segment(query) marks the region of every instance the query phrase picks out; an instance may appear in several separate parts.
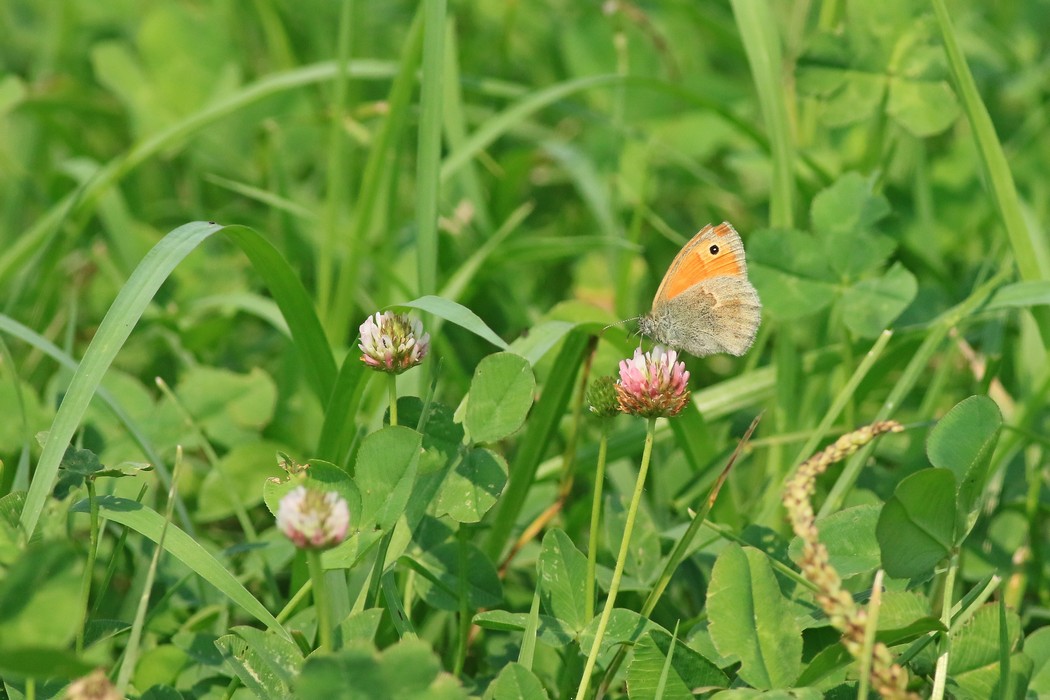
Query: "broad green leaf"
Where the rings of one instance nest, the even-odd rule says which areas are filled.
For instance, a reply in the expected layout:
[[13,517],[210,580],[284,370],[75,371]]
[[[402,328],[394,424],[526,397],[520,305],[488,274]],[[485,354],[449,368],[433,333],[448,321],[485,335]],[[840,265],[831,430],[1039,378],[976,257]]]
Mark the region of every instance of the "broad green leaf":
[[[1000,667],[1000,618],[997,604],[988,604],[981,607],[970,620],[953,634],[951,640],[952,653],[949,658],[949,676],[958,686],[957,697],[971,699],[999,697]],[[1031,660],[1014,653],[1021,638],[1021,622],[1016,612],[1007,611],[1006,639],[1009,644],[1011,675],[1027,676],[1032,670]],[[1027,684],[1027,678],[1021,678],[1021,685],[1014,690],[1021,691]],[[1023,691],[1013,697],[1024,698]]]
[[574,632],[579,633],[590,621],[586,615],[585,584],[587,573],[587,557],[578,550],[570,538],[560,528],[547,531],[543,539],[538,566],[540,594],[543,607],[549,614],[565,622]]
[[[759,690],[747,688],[741,688],[717,692],[710,697],[711,700],[824,700],[826,696],[823,691],[817,688],[797,688],[770,690]],[[853,698],[855,694],[848,697]]]
[[4,657],[10,650],[62,649],[71,642],[80,623],[82,613],[79,602],[79,595],[82,561],[72,544],[64,541],[32,543],[0,579],[0,657]]
[[[632,610],[621,608],[614,608],[610,615],[608,624],[599,651],[599,655],[604,655],[611,649],[621,644],[633,644],[649,631],[656,629],[666,632],[662,627]],[[580,649],[589,650],[593,645],[595,635],[601,616],[596,616],[579,636]]]
[[394,698],[411,698],[415,700],[466,700],[467,694],[453,679],[442,671],[440,661],[424,640],[405,639],[377,653],[370,645],[355,644],[335,654],[315,654],[306,660],[301,675],[295,680],[293,697],[302,700],[315,700],[319,698],[338,698],[342,700],[388,700]]
[[228,517],[237,512],[232,498],[236,497],[245,509],[262,503],[265,480],[275,473],[274,454],[283,447],[269,441],[259,440],[257,436],[255,441],[237,445],[219,459],[218,463],[206,473],[200,487],[198,506],[194,514],[197,522],[209,522]]
[[1041,305],[1045,306],[1050,305],[1050,281],[1037,280],[1017,282],[1003,286],[997,290],[988,301],[986,308],[990,310],[1009,308],[1024,308]]
[[802,636],[791,603],[783,596],[767,557],[757,550],[732,544],[724,549],[715,562],[707,595],[710,635],[720,654],[739,658],[742,664],[739,673],[740,678],[759,690],[793,685],[801,668]]
[[[473,622],[482,628],[506,631],[524,632],[528,627],[529,614],[525,613],[512,613],[501,610],[492,610],[479,613],[473,617]],[[560,648],[566,646],[574,640],[574,632],[568,628],[564,621],[550,616],[539,614],[538,638],[547,645]]]
[[484,694],[484,700],[549,700],[549,696],[538,677],[530,670],[518,663],[512,662],[503,667],[503,668]]
[[284,700],[290,696],[290,689],[303,664],[302,653],[294,642],[251,627],[233,627],[230,634],[223,635],[216,640],[215,645],[222,653],[242,683],[258,697],[264,700]]
[[[716,665],[691,648],[679,641],[675,645],[671,660],[671,669],[664,687],[663,699],[693,700],[695,691],[729,686],[729,679]],[[627,684],[630,698],[653,698],[673,640],[670,635],[660,630],[651,630],[633,648],[633,660],[627,670]]]
[[[811,216],[814,229],[819,236],[831,238],[846,237],[870,231],[874,225],[890,213],[890,205],[884,196],[873,193],[873,179],[864,177],[858,173],[851,172],[843,175],[830,186],[819,193],[814,197],[811,207]],[[883,262],[879,259],[871,263],[868,269],[873,269]],[[834,266],[837,263],[833,260],[829,262]]]
[[[819,539],[827,548],[831,565],[843,579],[859,574],[870,573],[880,566],[880,551],[875,532],[880,510],[878,506],[857,506],[839,511],[817,521]],[[792,560],[799,561],[802,554],[802,540],[797,537],[791,541],[790,550]]]
[[504,438],[515,432],[522,426],[531,407],[536,386],[533,373],[527,361],[520,356],[505,352],[487,356],[478,364],[473,377],[467,401],[465,424],[471,440],[477,443],[493,442]]
[[933,466],[949,469],[954,475],[959,488],[959,508],[964,513],[971,513],[979,508],[992,456],[1003,422],[1002,415],[996,403],[987,396],[972,396],[955,405],[931,430],[927,443],[927,454]]
[[[168,524],[163,543],[164,549],[192,571],[208,582],[275,633],[289,639],[289,634],[270,612],[218,561],[197,542],[174,524]],[[153,541],[158,543],[165,520],[162,515],[132,500],[110,496],[102,496],[97,499],[100,516],[126,526]],[[89,504],[86,499],[74,504],[70,512],[89,512]]]
[[431,295],[426,295],[415,300],[397,305],[421,310],[447,320],[484,339],[503,350],[507,349],[508,345],[477,316],[473,311],[454,301]]
[[0,673],[8,680],[31,678],[51,678],[72,679],[86,675],[96,668],[96,663],[83,660],[71,651],[58,648],[44,648],[16,647],[10,649],[4,648],[0,655]]
[[859,337],[874,338],[884,331],[913,301],[919,289],[915,276],[899,263],[895,263],[883,276],[862,280],[851,286],[844,292],[841,303],[841,314],[847,327]]
[[508,470],[506,462],[501,455],[486,448],[475,448],[467,451],[464,456],[446,476],[437,498],[436,506],[438,515],[448,515],[458,522],[465,523],[473,523],[480,522],[481,518],[496,502],[506,483]]
[[402,426],[388,426],[365,437],[358,452],[355,470],[355,480],[361,495],[362,509],[360,525],[363,529],[375,526],[383,530],[391,528],[404,510],[409,499],[416,476],[423,436],[413,430]]
[[917,137],[929,137],[943,132],[956,122],[961,113],[961,109],[954,92],[946,81],[902,80],[898,79],[890,82],[888,105],[886,109],[888,115]]
[[956,519],[956,483],[952,472],[946,469],[930,468],[913,474],[901,481],[883,508],[878,521],[876,532],[882,554],[882,562],[887,574],[896,578],[915,578],[929,574],[935,565],[948,555],[953,543]]
[[[502,603],[502,587],[495,566],[482,551],[470,543],[462,544],[466,549],[466,562],[465,581],[461,579],[460,542],[452,541],[439,545],[424,552],[411,562],[414,568],[423,575],[417,582],[418,593],[431,605],[443,610],[459,610],[459,603],[461,587],[466,594],[469,606],[474,609],[493,607]],[[404,557],[403,563],[410,563]]]
[[135,667],[133,678],[134,686],[141,688],[151,688],[155,686],[174,685],[180,673],[187,665],[191,659],[184,650],[173,644],[160,644],[142,652]]
[[1024,641],[1024,654],[1033,660],[1033,670],[1029,689],[1039,694],[1045,695],[1050,694],[1050,628],[1045,626],[1028,634]]
[[382,608],[371,608],[352,614],[340,623],[339,631],[343,644],[359,642],[370,643],[374,640],[385,612]]
[[277,397],[277,390],[273,379],[259,368],[253,368],[248,374],[240,374],[219,368],[197,366],[190,369],[180,380],[175,390],[178,399],[211,440],[226,446],[233,446],[258,439],[258,434],[272,419]]

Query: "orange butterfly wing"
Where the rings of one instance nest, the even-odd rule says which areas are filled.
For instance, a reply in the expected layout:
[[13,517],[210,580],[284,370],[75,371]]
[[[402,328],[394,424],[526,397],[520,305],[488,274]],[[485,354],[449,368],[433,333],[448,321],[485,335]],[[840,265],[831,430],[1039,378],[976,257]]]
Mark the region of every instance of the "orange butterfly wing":
[[716,226],[707,225],[686,244],[672,262],[655,296],[654,306],[673,298],[702,281],[720,276],[733,276],[746,274],[742,243],[735,229],[726,221]]

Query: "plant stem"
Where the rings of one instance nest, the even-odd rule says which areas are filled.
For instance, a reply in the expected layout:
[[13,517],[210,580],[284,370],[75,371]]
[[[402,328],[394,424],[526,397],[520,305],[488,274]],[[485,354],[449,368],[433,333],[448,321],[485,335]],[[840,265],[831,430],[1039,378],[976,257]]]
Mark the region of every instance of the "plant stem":
[[313,601],[315,606],[318,625],[319,644],[318,649],[322,651],[332,651],[332,622],[328,603],[326,579],[321,560],[321,551],[309,548],[306,552],[307,561],[313,588]]
[[648,421],[645,443],[634,493],[627,513],[624,532],[608,595],[582,676],[580,685],[575,696],[577,700],[585,700],[590,680],[607,626],[614,606],[629,548],[638,508],[644,488],[645,479],[649,466],[654,438],[656,418],[651,416]]
[[608,441],[608,419],[602,421],[595,479],[589,535],[587,572],[585,598],[585,616],[588,621],[593,619],[596,578],[596,564],[605,469],[606,465]]
[[390,373],[388,385],[389,407],[389,423],[392,427],[398,425],[396,375]]
[[93,571],[96,559],[99,536],[99,513],[94,479],[90,477],[85,480],[87,486],[90,512],[90,536],[89,545],[81,587],[81,601],[82,619],[77,633],[75,649],[78,655],[83,652],[85,629],[89,615],[89,603]]
[[957,555],[953,554],[949,561],[943,584],[941,607],[941,621],[944,625],[946,631],[942,634],[939,655],[936,662],[933,688],[930,696],[931,700],[939,700],[944,697],[950,651],[950,638],[952,618],[952,602],[954,587],[954,581],[958,564]]

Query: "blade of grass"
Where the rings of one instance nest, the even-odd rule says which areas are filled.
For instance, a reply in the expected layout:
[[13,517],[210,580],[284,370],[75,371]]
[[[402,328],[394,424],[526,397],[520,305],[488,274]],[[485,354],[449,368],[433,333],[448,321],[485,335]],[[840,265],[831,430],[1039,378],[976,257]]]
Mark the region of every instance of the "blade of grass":
[[422,62],[421,109],[417,158],[416,208],[417,234],[417,264],[418,284],[417,295],[434,294],[437,290],[437,270],[438,260],[437,228],[442,122],[442,96],[445,65],[444,48],[446,29],[446,0],[426,0],[423,4],[425,15],[425,31]]
[[407,35],[399,64],[387,99],[388,113],[376,136],[363,169],[360,189],[355,201],[355,214],[350,229],[342,243],[343,265],[336,281],[336,292],[330,312],[323,321],[330,337],[338,341],[347,335],[354,306],[354,286],[360,283],[361,255],[374,224],[385,204],[382,187],[393,180],[390,176],[403,131],[409,115],[423,43],[423,21],[424,7],[420,6]]
[[[158,513],[133,500],[112,496],[99,496],[98,503],[100,516],[125,526],[141,534],[157,544],[174,557],[275,633],[290,640],[291,636],[258,600],[225,567],[184,531],[173,525],[169,525],[162,541],[161,535],[164,530],[166,519]],[[73,505],[70,512],[87,512],[89,507],[86,499]]]
[[767,0],[731,0],[734,16],[749,62],[763,118],[770,136],[773,176],[770,198],[770,224],[775,227],[791,227],[794,222],[795,187],[793,174],[794,164],[794,150],[791,127],[787,108],[778,23]]
[[589,344],[588,335],[574,330],[566,337],[539,399],[531,413],[527,428],[510,471],[509,482],[496,508],[486,546],[487,555],[496,560],[502,560],[503,553],[525,501],[525,497],[533,484],[536,471],[554,436],[571,398],[577,373],[584,361]]
[[27,497],[21,520],[28,536],[34,531],[57,472],[63,454],[110,365],[161,285],[184,258],[206,239],[218,231],[224,231],[240,246],[266,281],[292,332],[295,344],[307,367],[307,377],[323,403],[327,401],[335,376],[335,364],[312,305],[299,279],[273,246],[251,229],[239,226],[227,227],[210,222],[193,222],[173,230],[154,246],[121,289],[98,329],[73,376],[49,431]]
[[[119,694],[124,695],[131,679],[131,675],[136,665],[149,602],[157,569],[172,516],[179,474],[182,464],[182,451],[181,446],[176,449],[176,454],[168,497],[166,511],[161,524],[154,551],[147,572],[124,654],[116,685]],[[97,502],[92,496],[90,508],[93,518],[98,519]]]
[[[337,73],[337,63],[325,62],[268,76],[232,93],[169,127],[142,139],[122,156],[112,160],[89,182],[62,198],[29,229],[13,239],[0,258],[0,285],[5,285],[21,270],[28,260],[58,232],[60,223],[70,216],[78,216],[91,211],[98,198],[109,188],[146,160],[176,145],[211,124],[270,96],[332,79]],[[386,61],[358,60],[349,66],[351,76],[363,79],[386,79],[395,73],[395,64]]]
[[[1026,224],[1020,199],[1013,176],[990,115],[979,94],[975,81],[960,47],[944,0],[932,0],[952,76],[970,125],[980,158],[985,181],[1007,233],[1022,280],[1027,281],[1050,280],[1050,250],[1045,233],[1038,232]],[[1045,346],[1050,348],[1050,309],[1033,309]]]
[[[951,328],[982,305],[992,293],[1007,277],[1009,271],[1002,271],[977,289],[966,299],[940,316],[926,332],[926,336],[874,417],[872,422],[885,420],[893,416],[903,400],[919,380],[931,359],[941,346]],[[826,516],[839,508],[848,490],[852,488],[862,468],[874,449],[874,443],[870,443],[856,452],[847,462],[817,514],[818,519]]]

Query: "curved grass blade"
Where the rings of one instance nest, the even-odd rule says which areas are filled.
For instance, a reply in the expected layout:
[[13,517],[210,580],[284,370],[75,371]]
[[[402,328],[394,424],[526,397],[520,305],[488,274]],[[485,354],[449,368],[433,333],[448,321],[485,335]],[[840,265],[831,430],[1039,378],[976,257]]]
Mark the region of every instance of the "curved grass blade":
[[508,344],[486,325],[482,319],[469,309],[456,302],[436,296],[426,295],[415,300],[395,305],[415,308],[434,315],[456,324],[504,350],[508,350]]
[[252,230],[241,226],[226,227],[212,222],[193,222],[173,230],[156,244],[137,267],[112,304],[75,372],[50,429],[42,451],[20,521],[29,537],[34,531],[57,472],[62,457],[104,375],[159,288],[179,263],[202,242],[218,231],[224,231],[239,245],[268,284],[291,329],[296,347],[302,353],[308,378],[324,404],[335,378],[335,363],[307,293],[294,273],[272,245]]
[[[123,525],[141,534],[161,546],[167,552],[217,589],[268,628],[286,639],[291,640],[291,636],[271,613],[217,560],[185,532],[173,524],[169,524],[165,532],[165,517],[133,500],[112,496],[100,496],[97,500],[100,516]],[[88,512],[90,502],[86,499],[72,505],[71,512]]]

